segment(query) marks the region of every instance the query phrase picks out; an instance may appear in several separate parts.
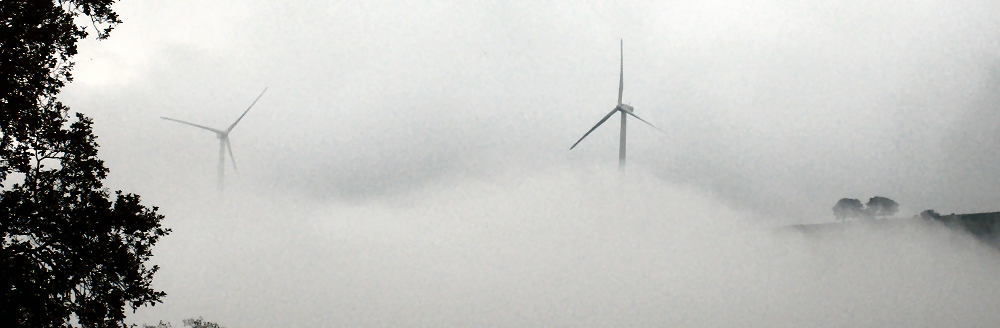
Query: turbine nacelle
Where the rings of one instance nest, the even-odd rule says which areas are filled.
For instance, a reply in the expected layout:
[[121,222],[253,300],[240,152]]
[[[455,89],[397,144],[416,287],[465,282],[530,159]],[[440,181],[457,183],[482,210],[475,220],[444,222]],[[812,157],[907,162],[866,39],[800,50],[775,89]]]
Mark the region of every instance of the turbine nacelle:
[[617,107],[618,109],[628,113],[633,113],[634,108],[631,106],[627,104],[619,104]]

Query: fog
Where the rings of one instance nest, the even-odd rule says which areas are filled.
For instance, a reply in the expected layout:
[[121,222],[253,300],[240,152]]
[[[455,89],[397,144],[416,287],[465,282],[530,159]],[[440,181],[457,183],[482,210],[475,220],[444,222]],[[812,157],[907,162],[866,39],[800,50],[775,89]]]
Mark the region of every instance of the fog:
[[695,188],[664,184],[647,172],[633,171],[623,175],[598,167],[552,167],[541,170],[524,168],[493,177],[444,181],[419,193],[371,203],[318,202],[279,196],[228,194],[224,200],[164,208],[175,232],[158,244],[156,262],[162,266],[155,286],[169,292],[164,304],[142,309],[128,320],[151,323],[200,315],[231,327],[266,327],[363,326],[367,327],[598,326],[922,327],[976,326],[1000,320],[1000,282],[994,277],[1000,266],[999,254],[972,239],[931,223],[877,230],[860,223],[838,232],[808,234],[762,226]]
[[210,133],[158,119],[165,116],[213,126],[228,126],[264,87],[270,88],[230,137],[244,176],[269,185],[280,185],[322,198],[366,199],[386,194],[412,192],[449,175],[488,174],[525,160],[602,165],[615,163],[618,133],[612,125],[600,128],[572,152],[566,149],[615,105],[620,38],[624,40],[625,70],[624,101],[635,107],[638,115],[669,132],[665,135],[635,123],[629,130],[629,163],[647,167],[664,181],[703,186],[731,205],[778,223],[823,222],[837,199],[885,196],[900,202],[909,216],[925,209],[959,213],[991,212],[1000,199],[997,152],[991,149],[996,136],[1000,8],[992,1],[873,2],[857,0],[817,4],[782,1],[752,2],[722,0],[663,3],[512,4],[431,2],[333,4],[302,2],[278,5],[265,2],[169,3],[124,2],[116,6],[125,21],[110,39],[82,43],[72,83],[63,94],[64,102],[93,117],[114,186],[151,194],[185,185],[194,188],[212,188],[217,161]]
[[[163,304],[141,309],[128,320],[150,323],[200,315],[231,327],[300,326],[656,326],[678,324],[697,326],[957,326],[990,323],[998,292],[990,280],[997,258],[968,238],[931,226],[871,230],[862,226],[839,233],[806,236],[775,228],[792,224],[832,222],[832,206],[841,198],[887,197],[901,203],[899,218],[931,208],[943,213],[992,212],[1000,201],[997,94],[1000,83],[1000,7],[993,1],[848,1],[824,2],[715,0],[659,2],[516,3],[420,1],[350,3],[238,1],[121,2],[114,7],[124,21],[107,40],[82,42],[72,82],[60,97],[67,105],[94,118],[102,158],[111,170],[106,186],[142,195],[144,204],[159,206],[173,232],[153,250],[162,270],[154,280],[168,295]],[[615,105],[620,42],[624,43],[624,100],[643,118],[668,132],[663,134],[633,120],[628,129],[628,166],[623,176],[617,171],[617,124],[603,125],[572,151],[567,148]],[[217,139],[206,131],[159,119],[164,116],[218,128],[230,125],[265,86],[268,90],[230,135],[239,173],[227,165],[225,193],[216,189]]]

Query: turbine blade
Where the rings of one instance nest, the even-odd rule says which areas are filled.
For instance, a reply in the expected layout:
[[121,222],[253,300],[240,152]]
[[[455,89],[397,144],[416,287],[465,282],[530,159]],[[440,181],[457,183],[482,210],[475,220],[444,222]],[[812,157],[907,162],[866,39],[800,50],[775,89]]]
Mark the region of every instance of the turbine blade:
[[234,172],[238,174],[238,170],[236,165],[235,160],[232,149],[231,144],[228,138],[226,138],[225,142],[229,152],[232,163],[234,168]]
[[208,130],[219,134],[223,134],[226,132],[212,128],[192,123],[180,120],[164,117],[161,116],[162,119],[168,120],[176,122],[193,126]]
[[646,124],[663,133],[667,133],[667,132],[655,126],[639,117],[631,112],[623,111],[624,112],[632,116]]
[[253,102],[241,116],[233,123],[229,127],[226,131],[226,133],[230,132],[241,120],[264,93],[267,89],[267,87],[265,87],[265,88],[262,92]]
[[580,138],[577,142],[572,145],[570,149],[572,150],[577,145],[587,136],[599,126],[609,119],[615,112],[619,110],[617,107],[614,109],[608,114],[603,118],[593,127]]
[[618,105],[622,105],[623,83],[623,40],[621,40],[620,49],[621,53],[620,72],[620,81],[619,88],[618,101]]

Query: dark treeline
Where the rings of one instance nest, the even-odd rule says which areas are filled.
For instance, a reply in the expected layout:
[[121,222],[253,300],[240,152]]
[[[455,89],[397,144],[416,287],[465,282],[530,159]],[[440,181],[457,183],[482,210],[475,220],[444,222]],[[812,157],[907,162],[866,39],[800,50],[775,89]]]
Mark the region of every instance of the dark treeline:
[[[969,234],[981,241],[1000,249],[1000,212],[941,215],[931,208],[913,216],[912,220],[930,220],[944,225],[954,230]],[[831,208],[835,217],[838,221],[844,221],[848,219],[865,219],[870,220],[880,216],[890,216],[898,212],[899,204],[888,198],[876,195],[863,205],[859,199],[842,198]],[[794,227],[802,231],[824,231],[826,225],[798,225]]]
[[1000,212],[977,213],[967,214],[957,214],[941,215],[931,209],[923,211],[917,217],[927,220],[933,220],[953,229],[959,230],[970,234],[980,240],[995,247],[1000,247]]

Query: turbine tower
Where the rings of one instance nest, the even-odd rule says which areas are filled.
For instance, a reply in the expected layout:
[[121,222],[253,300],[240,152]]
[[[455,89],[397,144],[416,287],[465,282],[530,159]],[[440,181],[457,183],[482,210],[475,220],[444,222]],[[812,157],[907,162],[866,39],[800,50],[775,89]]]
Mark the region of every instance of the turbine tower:
[[242,119],[262,95],[266,92],[267,88],[265,88],[262,92],[253,102],[242,115],[225,130],[220,130],[180,120],[161,116],[162,119],[168,120],[197,127],[214,132],[220,141],[219,150],[218,175],[218,187],[220,191],[223,189],[224,175],[225,151],[228,150],[235,172],[237,169],[229,138],[229,134]]
[[666,132],[639,117],[633,113],[634,109],[632,106],[622,103],[623,85],[623,41],[621,41],[620,48],[621,53],[619,90],[618,97],[618,105],[580,138],[577,142],[572,145],[570,149],[574,148],[595,129],[606,121],[616,112],[620,112],[621,116],[620,144],[619,155],[619,168],[623,169],[625,165],[626,153],[626,116],[629,115],[664,133]]

